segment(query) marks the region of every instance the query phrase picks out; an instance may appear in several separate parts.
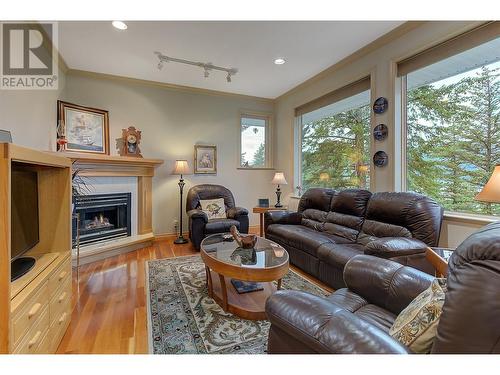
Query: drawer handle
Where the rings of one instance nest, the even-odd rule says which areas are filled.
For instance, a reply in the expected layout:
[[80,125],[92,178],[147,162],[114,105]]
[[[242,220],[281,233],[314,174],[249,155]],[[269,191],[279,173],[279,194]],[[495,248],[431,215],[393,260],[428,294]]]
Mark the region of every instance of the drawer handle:
[[66,319],[67,315],[66,311],[60,318],[58,322],[58,324],[62,324]]
[[65,298],[67,293],[65,292],[63,293],[62,293],[58,300],[58,303],[61,303]]
[[59,281],[60,281],[67,275],[67,271],[62,271],[59,275]]
[[35,304],[34,304],[28,313],[28,319],[31,319],[34,315],[38,314],[37,313],[40,309],[42,305],[41,303],[37,303]]
[[28,344],[28,348],[32,348],[35,344],[36,345],[39,340],[42,333],[41,331],[37,331],[37,332],[34,337],[30,340]]

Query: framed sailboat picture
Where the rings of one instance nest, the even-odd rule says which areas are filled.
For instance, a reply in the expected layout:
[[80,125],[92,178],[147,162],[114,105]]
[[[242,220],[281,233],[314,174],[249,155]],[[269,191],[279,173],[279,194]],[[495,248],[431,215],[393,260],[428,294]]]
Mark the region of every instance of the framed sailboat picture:
[[58,151],[65,151],[102,154],[109,155],[109,120],[108,111],[94,108],[86,107],[62,101],[58,101],[58,125],[57,138]]

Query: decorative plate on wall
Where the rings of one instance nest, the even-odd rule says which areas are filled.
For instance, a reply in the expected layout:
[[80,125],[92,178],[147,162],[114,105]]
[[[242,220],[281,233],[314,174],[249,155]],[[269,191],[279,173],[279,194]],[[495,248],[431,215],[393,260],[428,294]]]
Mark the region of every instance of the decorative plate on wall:
[[381,141],[387,138],[388,132],[388,127],[384,124],[378,124],[373,130],[373,135],[375,140],[380,141]]
[[373,162],[376,167],[383,167],[387,165],[388,163],[388,155],[383,151],[379,151],[375,153],[373,157]]
[[383,113],[387,110],[388,106],[388,100],[384,97],[380,97],[376,99],[373,105],[373,109],[374,113],[378,114],[382,114]]

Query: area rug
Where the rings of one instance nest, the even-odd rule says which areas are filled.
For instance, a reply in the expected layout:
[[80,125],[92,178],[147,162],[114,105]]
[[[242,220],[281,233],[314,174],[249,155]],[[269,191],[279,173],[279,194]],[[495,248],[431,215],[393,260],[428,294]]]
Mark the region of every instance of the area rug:
[[[187,256],[175,258],[149,261],[146,265],[148,312],[149,353],[161,354],[262,354],[266,352],[268,332],[271,324],[267,321],[253,321],[242,319],[230,313],[225,312],[208,294],[205,279],[205,267],[200,256]],[[306,291],[318,295],[327,295],[326,291],[318,287],[291,270],[282,280],[282,288]]]

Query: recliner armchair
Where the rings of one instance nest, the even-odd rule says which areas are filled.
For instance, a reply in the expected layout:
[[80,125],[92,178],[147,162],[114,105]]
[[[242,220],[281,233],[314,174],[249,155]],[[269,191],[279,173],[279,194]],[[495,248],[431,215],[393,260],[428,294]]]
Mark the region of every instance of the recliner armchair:
[[[236,207],[234,197],[230,190],[223,186],[211,184],[201,184],[191,188],[188,193],[186,203],[186,209],[189,219],[189,237],[196,249],[199,250],[201,242],[206,236],[211,234],[229,232],[229,228],[234,224],[241,233],[248,233],[249,225],[248,210],[241,207]],[[213,219],[209,221],[206,213],[201,210],[200,200],[218,199],[223,197],[226,210],[226,219]]]
[[[344,278],[347,287],[336,291],[326,299],[300,291],[278,291],[267,300],[266,311],[271,324],[268,345],[268,353],[338,353],[343,354],[396,353],[411,353],[410,349],[393,339],[388,333],[396,317],[413,299],[430,285],[434,277],[419,270],[389,260],[368,255],[357,255],[345,265]],[[468,237],[453,253],[448,264],[447,285],[448,289],[431,353],[500,353],[500,261],[500,221],[488,225]]]

